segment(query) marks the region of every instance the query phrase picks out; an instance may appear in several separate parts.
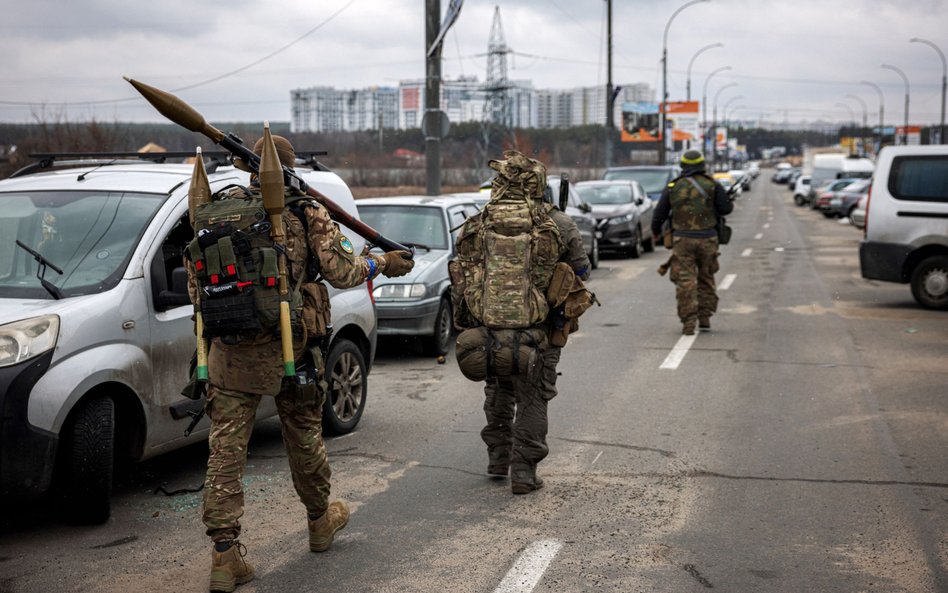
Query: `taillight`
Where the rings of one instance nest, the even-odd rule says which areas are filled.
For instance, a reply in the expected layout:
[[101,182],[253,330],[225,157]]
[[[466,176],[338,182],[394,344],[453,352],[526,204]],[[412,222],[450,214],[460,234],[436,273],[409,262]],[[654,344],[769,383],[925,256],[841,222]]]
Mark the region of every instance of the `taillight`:
[[867,193],[865,210],[864,221],[864,239],[868,238],[867,237],[868,225],[870,206],[872,186],[870,185],[869,189]]
[[376,304],[375,303],[373,291],[374,289],[373,284],[373,280],[369,279],[366,284],[367,284],[368,293],[371,301],[374,306]]

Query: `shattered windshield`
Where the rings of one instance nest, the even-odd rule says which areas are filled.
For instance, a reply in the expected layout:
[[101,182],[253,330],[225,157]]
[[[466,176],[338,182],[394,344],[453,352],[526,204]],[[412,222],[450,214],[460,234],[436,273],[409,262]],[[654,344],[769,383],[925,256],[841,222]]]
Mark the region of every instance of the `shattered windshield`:
[[44,276],[67,297],[104,291],[113,287],[121,277],[128,260],[146,225],[163,202],[164,195],[111,192],[49,192],[0,194],[0,297],[51,298],[36,276],[38,264],[34,258],[16,245],[17,239],[63,270],[63,275],[49,268]]

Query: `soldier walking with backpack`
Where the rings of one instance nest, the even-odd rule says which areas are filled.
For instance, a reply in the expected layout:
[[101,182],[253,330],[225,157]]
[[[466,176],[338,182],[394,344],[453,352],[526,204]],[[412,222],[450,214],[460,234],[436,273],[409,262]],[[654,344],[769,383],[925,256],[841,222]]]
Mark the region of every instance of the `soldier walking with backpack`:
[[516,151],[505,151],[503,160],[491,160],[489,166],[496,171],[490,199],[481,212],[467,219],[457,238],[458,259],[449,264],[456,327],[464,330],[458,337],[458,362],[464,376],[476,381],[486,380],[484,409],[488,423],[480,434],[488,449],[488,475],[509,477],[513,494],[525,494],[543,488],[544,482],[536,473],[537,464],[547,456],[548,403],[556,394],[556,369],[568,332],[576,329],[575,320],[594,299],[579,280],[587,278],[590,266],[575,222],[543,200],[547,189],[545,165]]
[[[247,549],[239,542],[244,501],[241,481],[257,407],[264,395],[275,397],[294,486],[306,509],[310,551],[328,551],[335,533],[347,524],[350,510],[344,500],[329,502],[331,472],[322,436],[321,416],[328,385],[322,379],[324,367],[320,341],[326,339],[331,325],[329,294],[323,280],[340,289],[359,285],[381,273],[391,277],[404,275],[414,267],[408,252],[396,251],[380,255],[358,255],[324,207],[297,190],[283,187],[282,245],[275,244],[259,182],[265,173],[261,165],[260,177],[252,175],[250,187],[229,186],[195,209],[193,216],[196,238],[188,247],[189,292],[198,306],[205,336],[211,339],[207,360],[208,388],[206,409],[211,421],[208,465],[204,491],[203,520],[213,543],[210,591],[231,591],[254,578],[253,568],[243,559]],[[296,159],[293,147],[284,137],[272,136],[279,163],[292,170]],[[292,340],[283,351],[278,320],[287,299],[292,313]],[[290,287],[289,295],[280,295],[276,288],[281,281]],[[257,156],[266,151],[262,140],[269,140],[268,135],[253,147]],[[301,369],[297,376],[287,376],[295,361]],[[277,279],[282,268],[286,277]]]
[[670,278],[676,285],[677,308],[684,335],[694,335],[696,326],[703,331],[710,331],[710,318],[716,312],[718,300],[714,276],[718,269],[718,219],[732,212],[733,205],[723,187],[706,174],[704,157],[698,150],[688,150],[681,157],[682,174],[667,185],[653,214],[652,229],[654,236],[661,236],[665,220],[671,218],[673,237],[673,255],[670,261]]

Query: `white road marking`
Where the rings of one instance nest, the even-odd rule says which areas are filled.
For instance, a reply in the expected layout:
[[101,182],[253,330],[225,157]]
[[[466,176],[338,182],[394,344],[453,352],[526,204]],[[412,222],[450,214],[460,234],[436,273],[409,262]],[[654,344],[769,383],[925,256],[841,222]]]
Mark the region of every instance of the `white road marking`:
[[677,369],[697,337],[697,333],[692,335],[682,335],[679,340],[665,359],[659,368],[671,370]]
[[596,456],[593,461],[592,460],[591,466],[595,465],[596,463],[602,455],[604,451],[600,451]]
[[778,247],[774,249],[774,251],[779,252],[783,252],[784,250],[784,248],[782,247]]
[[752,248],[747,248],[743,250],[741,254],[741,257],[746,257],[750,256],[752,252]]
[[542,540],[530,544],[521,554],[493,593],[530,593],[537,585],[552,561],[564,544],[555,540]]
[[769,223],[765,223],[763,226],[763,230],[764,228],[765,230],[770,228],[770,224]]
[[736,278],[736,274],[727,274],[722,281],[718,289],[722,291],[728,290],[735,280]]
[[763,235],[763,233],[759,233],[755,235],[754,238],[756,240],[762,239]]

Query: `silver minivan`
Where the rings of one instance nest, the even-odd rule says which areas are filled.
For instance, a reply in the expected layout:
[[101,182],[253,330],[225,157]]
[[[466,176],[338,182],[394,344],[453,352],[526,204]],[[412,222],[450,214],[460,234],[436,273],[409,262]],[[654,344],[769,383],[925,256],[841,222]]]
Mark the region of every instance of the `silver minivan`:
[[[183,267],[182,252],[193,236],[187,214],[187,193],[192,165],[90,160],[81,166],[13,177],[0,182],[0,462],[0,497],[36,496],[52,490],[68,496],[67,519],[85,523],[103,522],[109,515],[113,466],[118,462],[142,460],[206,438],[209,422],[204,418],[188,438],[183,434],[191,416],[205,404],[181,396],[194,346],[192,308],[186,293],[187,276]],[[356,426],[366,403],[367,377],[376,348],[376,322],[370,287],[362,286],[332,293],[334,335],[327,363],[331,393],[324,411],[324,426],[328,432],[346,432]],[[307,182],[357,215],[350,190],[340,178],[330,171],[298,171]],[[213,191],[231,184],[248,184],[248,175],[232,167],[207,166]],[[275,415],[274,399],[264,397],[257,418]],[[362,239],[348,232],[355,249],[362,249]]]

